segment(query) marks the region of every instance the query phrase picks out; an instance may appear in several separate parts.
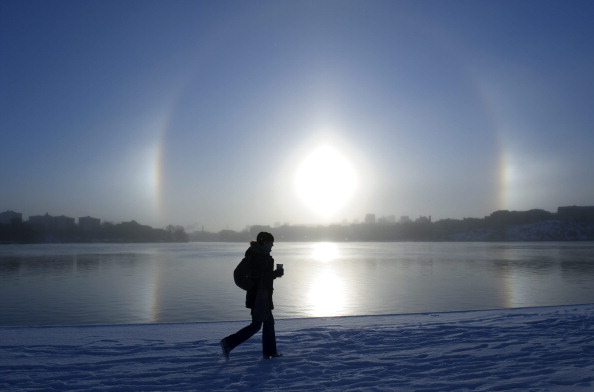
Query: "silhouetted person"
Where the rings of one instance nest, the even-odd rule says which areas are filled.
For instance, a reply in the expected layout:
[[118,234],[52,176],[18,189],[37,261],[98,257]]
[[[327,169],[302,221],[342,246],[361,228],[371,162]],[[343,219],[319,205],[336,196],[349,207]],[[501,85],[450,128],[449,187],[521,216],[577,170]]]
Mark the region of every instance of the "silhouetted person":
[[262,345],[263,355],[265,359],[281,356],[277,351],[274,322],[272,311],[274,307],[272,299],[273,291],[273,280],[284,275],[283,268],[274,270],[274,260],[270,255],[273,246],[274,238],[272,234],[265,232],[260,232],[257,237],[257,241],[252,241],[249,247],[245,253],[245,257],[249,259],[250,274],[254,284],[246,293],[246,307],[251,309],[252,323],[233,334],[228,336],[220,341],[223,353],[226,359],[229,360],[229,353],[236,347],[251,337],[262,328]]

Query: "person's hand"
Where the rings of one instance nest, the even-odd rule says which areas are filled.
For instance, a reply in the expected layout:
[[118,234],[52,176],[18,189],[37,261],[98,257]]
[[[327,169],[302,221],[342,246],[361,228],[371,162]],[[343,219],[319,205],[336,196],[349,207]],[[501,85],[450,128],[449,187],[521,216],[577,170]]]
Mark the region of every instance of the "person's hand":
[[284,274],[284,269],[278,269],[274,271],[274,276],[277,278],[279,278],[283,276]]

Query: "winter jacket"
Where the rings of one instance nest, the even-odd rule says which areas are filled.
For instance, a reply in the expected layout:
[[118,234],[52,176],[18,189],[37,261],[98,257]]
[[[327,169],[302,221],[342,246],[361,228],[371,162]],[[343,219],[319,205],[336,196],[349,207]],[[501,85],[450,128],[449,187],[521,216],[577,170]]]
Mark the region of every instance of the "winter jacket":
[[274,273],[274,260],[257,242],[252,241],[249,248],[245,251],[245,257],[250,259],[250,266],[255,285],[252,289],[248,290],[246,294],[246,307],[252,309],[254,308],[257,292],[262,285],[268,291],[269,299],[270,309],[275,309],[272,301],[273,289],[273,281],[276,277]]

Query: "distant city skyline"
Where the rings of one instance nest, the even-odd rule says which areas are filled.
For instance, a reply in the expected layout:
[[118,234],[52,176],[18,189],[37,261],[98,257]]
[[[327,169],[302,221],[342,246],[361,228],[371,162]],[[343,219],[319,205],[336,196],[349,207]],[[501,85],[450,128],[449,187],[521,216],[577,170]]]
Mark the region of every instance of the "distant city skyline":
[[[327,227],[335,225],[370,224],[385,224],[420,223],[432,223],[447,220],[478,220],[487,218],[501,212],[508,212],[525,214],[532,211],[543,211],[547,214],[561,214],[566,217],[577,220],[583,219],[591,222],[594,217],[594,206],[573,206],[559,206],[553,211],[537,208],[519,211],[515,210],[502,210],[492,211],[484,216],[467,216],[461,219],[447,217],[435,220],[429,215],[422,215],[416,216],[402,215],[398,217],[394,215],[377,215],[373,213],[367,213],[362,219],[346,220],[322,224],[316,223],[305,223],[291,224],[291,222],[280,222],[268,223],[264,222],[248,224],[244,227],[238,228],[226,227],[222,229],[213,230],[203,226],[187,226],[171,223],[153,228],[182,227],[189,232],[206,231],[213,233],[226,230],[240,232],[253,227],[268,227],[277,228],[285,226],[320,227]],[[45,223],[43,218],[47,217],[58,219],[61,226],[75,225],[83,225],[87,227],[98,227],[103,223],[117,224],[135,222],[139,224],[154,227],[144,222],[134,219],[127,221],[118,220],[112,221],[105,220],[100,217],[85,216],[79,217],[73,217],[65,215],[56,215],[48,213],[27,216],[18,211],[7,209],[0,212],[0,224],[8,224],[14,218],[31,223],[33,218],[37,224]]]
[[364,219],[366,214],[460,219],[485,216],[496,210],[554,209],[566,205],[591,205],[594,192],[594,117],[591,105],[594,100],[594,2],[539,0],[511,1],[407,1],[359,0],[230,2],[226,1],[82,1],[36,2],[5,0],[0,3],[0,88],[0,206],[33,215],[91,216],[114,222],[137,221],[156,228],[171,224],[217,231],[227,228],[239,230],[253,224],[323,224]]
[[[64,214],[54,214],[46,211],[44,214],[32,214],[28,215],[21,212],[10,209],[0,210],[0,217],[4,218],[5,214],[7,219],[0,219],[0,223],[8,223],[11,217],[19,216],[22,221],[27,221],[34,216],[34,218],[47,216],[55,218],[67,218],[79,221],[82,219],[96,219],[102,222],[120,223],[125,221],[120,220],[110,221],[105,220],[100,217],[87,215],[78,217]],[[356,218],[351,221],[343,220],[342,221],[330,222],[327,224],[332,224],[370,222],[370,218],[374,222],[378,221],[395,222],[406,222],[418,219],[427,219],[431,220],[431,217],[421,216],[412,218],[408,215],[402,215],[397,218],[394,214],[378,216],[374,213],[368,213],[360,219]],[[291,225],[291,222],[280,222],[264,222],[249,224],[245,227],[262,225],[263,226],[277,227],[284,225]],[[224,229],[237,230],[242,230],[246,228],[233,228],[227,227]],[[315,223],[300,223],[303,225],[318,225]],[[137,219],[133,219],[130,221],[138,221],[139,224],[145,224]],[[175,225],[175,223],[169,223],[166,225]],[[204,229],[201,227],[197,229]]]
[[111,222],[102,223],[99,218],[81,217],[76,224],[74,217],[43,215],[29,217],[27,222],[22,222],[22,214],[11,211],[0,212],[0,243],[48,243],[179,242],[249,242],[261,231],[271,231],[279,242],[347,242],[436,241],[472,242],[499,241],[592,241],[594,237],[594,206],[566,206],[558,208],[555,213],[539,209],[524,211],[498,210],[483,218],[445,219],[433,222],[431,217],[420,217],[414,220],[404,216],[397,223],[395,219],[376,219],[375,214],[367,214],[362,223],[317,225],[281,225],[273,227],[266,225],[251,225],[242,230],[227,229],[214,232],[207,230],[187,230],[181,226],[169,225],[163,228],[156,228],[134,221],[117,223]]

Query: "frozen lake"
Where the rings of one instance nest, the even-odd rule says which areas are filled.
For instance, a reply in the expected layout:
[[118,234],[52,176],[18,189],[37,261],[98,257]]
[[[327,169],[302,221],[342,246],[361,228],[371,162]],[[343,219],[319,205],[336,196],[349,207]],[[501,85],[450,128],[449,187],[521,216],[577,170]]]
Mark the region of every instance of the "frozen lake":
[[[391,314],[594,303],[594,242],[536,243],[290,243],[276,242],[272,254],[276,262],[285,264],[285,276],[275,282],[275,318],[285,318]],[[0,245],[0,325],[64,325],[246,320],[250,312],[244,308],[244,292],[233,284],[232,271],[249,245],[241,243],[190,243],[186,244],[108,244]]]

